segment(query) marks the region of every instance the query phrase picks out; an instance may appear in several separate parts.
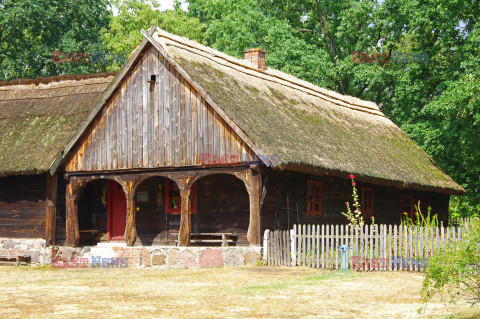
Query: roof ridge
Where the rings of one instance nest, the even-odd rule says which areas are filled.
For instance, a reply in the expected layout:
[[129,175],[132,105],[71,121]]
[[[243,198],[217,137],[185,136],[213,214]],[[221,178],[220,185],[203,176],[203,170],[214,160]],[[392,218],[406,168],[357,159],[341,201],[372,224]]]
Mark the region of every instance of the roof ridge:
[[106,72],[102,73],[78,74],[67,74],[59,75],[48,77],[38,77],[34,79],[25,78],[21,78],[8,81],[0,81],[0,87],[20,85],[30,85],[35,84],[35,85],[52,83],[72,80],[78,80],[76,81],[98,78],[106,78],[114,75],[118,72]]
[[[298,78],[294,76],[272,68],[267,68],[267,70],[263,71],[256,68],[248,61],[234,57],[207,46],[201,44],[188,38],[169,33],[157,27],[156,32],[159,38],[164,38],[182,45],[182,44],[204,52],[226,61],[240,66],[246,68],[251,71],[258,73],[258,75],[274,77],[290,83],[294,85],[306,88],[326,97],[327,98],[332,99],[372,111],[376,111],[382,113],[377,115],[385,116],[380,110],[376,103],[370,101],[366,101],[355,97],[341,94],[335,91],[323,88],[304,80]],[[339,102],[333,101],[331,102],[339,104],[337,103]]]

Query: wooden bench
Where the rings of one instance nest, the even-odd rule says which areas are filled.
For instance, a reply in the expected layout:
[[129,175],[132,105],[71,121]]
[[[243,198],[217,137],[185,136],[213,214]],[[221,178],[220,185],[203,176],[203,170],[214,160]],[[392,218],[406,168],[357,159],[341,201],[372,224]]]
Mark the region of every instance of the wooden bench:
[[31,257],[30,256],[20,255],[0,255],[0,265],[13,265],[18,266],[22,264],[27,266],[30,262]]
[[[190,243],[193,244],[219,244],[222,246],[229,246],[237,241],[238,237],[242,235],[238,233],[192,233]],[[175,241],[178,246],[179,241],[177,238]]]

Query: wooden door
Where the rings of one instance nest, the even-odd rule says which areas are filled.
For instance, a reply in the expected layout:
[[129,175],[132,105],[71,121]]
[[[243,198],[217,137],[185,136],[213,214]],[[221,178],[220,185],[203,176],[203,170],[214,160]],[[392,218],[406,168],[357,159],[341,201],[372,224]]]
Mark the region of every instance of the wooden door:
[[123,190],[121,186],[117,183],[113,181],[109,181],[108,200],[108,228],[109,240],[123,240],[126,226],[126,198]]

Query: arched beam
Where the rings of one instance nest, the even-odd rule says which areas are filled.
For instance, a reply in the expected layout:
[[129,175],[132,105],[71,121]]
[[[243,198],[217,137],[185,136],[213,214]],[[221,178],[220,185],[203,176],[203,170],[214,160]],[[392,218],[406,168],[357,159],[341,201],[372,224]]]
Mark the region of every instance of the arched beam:
[[128,246],[133,246],[136,240],[135,209],[134,196],[138,180],[135,176],[123,175],[93,175],[89,176],[72,176],[67,179],[66,192],[66,246],[75,247],[79,245],[80,235],[78,217],[78,201],[82,192],[90,182],[98,180],[111,180],[117,182],[122,188],[125,194],[127,203],[127,216],[125,234],[125,240]]
[[176,182],[179,189],[182,200],[181,205],[181,215],[179,235],[179,242],[181,246],[188,246],[190,243],[191,231],[191,199],[192,189],[195,182],[204,177],[212,175],[225,174],[235,176],[243,182],[249,195],[250,209],[250,220],[247,235],[248,240],[251,245],[261,245],[261,216],[260,212],[261,202],[261,174],[253,167],[235,167],[237,168],[180,171],[172,172],[154,172],[131,174],[76,176],[71,176],[67,185],[67,245],[74,246],[78,245],[79,238],[78,221],[78,210],[77,206],[79,194],[89,181],[101,179],[106,179],[113,180],[120,184],[125,193],[127,204],[127,217],[125,235],[125,240],[128,246],[134,246],[137,235],[135,219],[135,193],[138,186],[147,179],[154,177],[161,177],[168,178]]

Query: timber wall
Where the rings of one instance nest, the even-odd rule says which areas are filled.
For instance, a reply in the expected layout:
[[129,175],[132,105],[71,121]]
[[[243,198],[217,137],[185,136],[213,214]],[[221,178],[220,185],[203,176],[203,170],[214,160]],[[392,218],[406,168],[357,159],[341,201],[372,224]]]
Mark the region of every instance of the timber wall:
[[0,237],[25,238],[44,238],[46,225],[46,202],[47,178],[45,174],[40,175],[11,176],[0,178]]
[[[149,47],[142,54],[110,99],[79,142],[66,165],[66,171],[82,171],[139,168],[172,167],[204,164],[215,159],[224,163],[238,163],[244,160],[252,160],[253,152],[232,129],[213,109],[197,91],[186,82],[173,67],[166,62],[156,49]],[[155,81],[150,80],[155,76]]]
[[[267,192],[262,209],[262,229],[291,229],[293,224],[348,224],[347,220],[340,212],[346,212],[345,202],[352,202],[352,186],[350,181],[335,177],[310,175],[296,172],[273,172],[263,177],[268,176],[267,186]],[[400,224],[400,194],[413,195],[420,199],[422,215],[427,215],[428,207],[432,207],[432,214],[438,214],[439,219],[446,225],[448,221],[449,196],[435,193],[406,190],[390,187],[367,184],[357,182],[357,188],[361,204],[362,199],[361,188],[366,187],[372,188],[374,192],[374,212],[375,222],[379,224]],[[322,202],[321,209],[323,213],[319,216],[306,214],[306,192],[308,180],[322,182]]]

